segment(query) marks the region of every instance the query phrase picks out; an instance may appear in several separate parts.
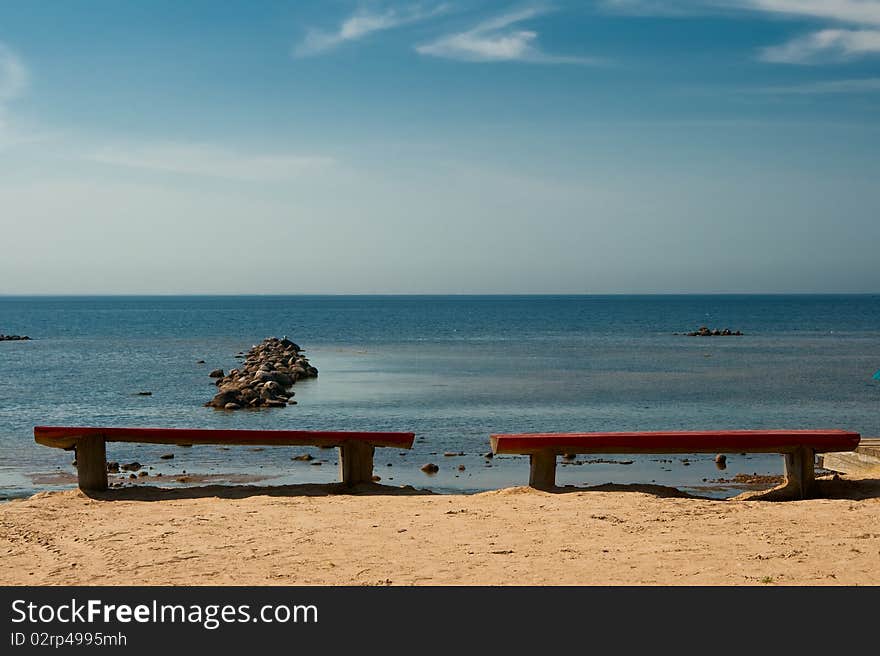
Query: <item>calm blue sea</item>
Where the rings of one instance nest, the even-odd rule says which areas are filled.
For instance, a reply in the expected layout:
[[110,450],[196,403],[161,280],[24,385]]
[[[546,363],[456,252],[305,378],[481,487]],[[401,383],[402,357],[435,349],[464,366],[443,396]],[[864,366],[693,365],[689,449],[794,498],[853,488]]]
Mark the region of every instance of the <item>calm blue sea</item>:
[[[528,462],[523,458],[484,459],[490,432],[837,427],[880,436],[880,382],[871,378],[880,367],[880,296],[688,296],[469,296],[115,297],[0,297],[0,333],[30,335],[33,342],[0,342],[0,497],[9,498],[72,485],[71,453],[34,445],[32,427],[39,424],[288,429],[411,430],[419,438],[412,453],[378,449],[375,472],[388,484],[471,491],[525,483]],[[136,460],[165,475],[159,482],[170,485],[181,472],[207,474],[219,481],[232,474],[265,475],[268,483],[336,481],[335,452],[317,449],[179,448],[110,444],[107,457],[123,462]],[[235,354],[272,335],[289,337],[303,347],[320,376],[295,385],[297,405],[282,409],[229,413],[202,407],[215,390],[208,371],[235,367]],[[738,473],[782,473],[780,456],[731,456],[723,473],[707,456],[604,457],[618,462],[560,466],[559,484],[655,482],[694,490]],[[744,331],[744,337],[693,338],[674,334],[702,325]],[[309,450],[323,465],[291,461],[292,456]],[[430,460],[442,468],[429,478],[418,467]],[[715,485],[708,493],[724,497],[740,490]],[[173,450],[174,460],[159,460],[159,455]],[[444,457],[446,451],[465,452],[463,457]]]

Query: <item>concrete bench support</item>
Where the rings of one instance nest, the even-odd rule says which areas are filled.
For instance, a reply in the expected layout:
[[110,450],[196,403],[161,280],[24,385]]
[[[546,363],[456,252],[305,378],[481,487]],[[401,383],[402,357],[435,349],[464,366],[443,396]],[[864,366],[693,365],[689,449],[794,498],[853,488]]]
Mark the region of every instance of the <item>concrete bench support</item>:
[[809,448],[800,448],[793,452],[784,454],[785,460],[785,467],[786,489],[798,498],[803,499],[807,498],[814,492],[815,484],[815,452]]
[[353,486],[357,484],[372,481],[373,471],[374,446],[360,442],[345,442],[339,449],[339,461],[340,477],[343,483],[348,486]]
[[556,456],[555,452],[543,451],[534,453],[530,455],[530,470],[529,485],[534,488],[541,490],[552,490],[555,486],[556,462]]
[[105,491],[108,487],[105,440],[103,436],[97,435],[90,435],[79,438],[76,445],[76,458],[79,488],[84,491]]

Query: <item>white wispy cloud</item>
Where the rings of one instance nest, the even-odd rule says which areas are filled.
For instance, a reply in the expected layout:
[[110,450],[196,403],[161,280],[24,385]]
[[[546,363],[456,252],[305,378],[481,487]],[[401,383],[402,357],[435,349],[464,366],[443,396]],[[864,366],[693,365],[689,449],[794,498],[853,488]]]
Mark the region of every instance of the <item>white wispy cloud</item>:
[[29,80],[28,70],[19,56],[4,43],[0,42],[0,104],[20,96],[26,88]]
[[427,20],[446,12],[450,6],[446,4],[439,4],[430,7],[418,5],[405,8],[390,7],[380,11],[362,9],[344,20],[336,30],[330,31],[315,29],[308,30],[304,40],[292,49],[295,57],[309,57],[329,51],[347,42],[357,41],[375,33]]
[[10,48],[0,41],[0,147],[4,147],[22,140],[23,136],[12,126],[9,118],[8,105],[13,101],[23,95],[28,85],[30,76],[24,61]]
[[601,0],[599,6],[607,12],[637,15],[702,15],[709,12],[730,11],[748,11],[826,20],[843,23],[880,25],[880,1],[876,0]]
[[861,29],[857,30],[843,29],[825,29],[801,36],[779,45],[763,48],[758,55],[762,60],[775,63],[798,64],[820,63],[831,60],[844,60],[866,55],[880,53],[880,30]]
[[843,23],[875,25],[880,26],[880,0],[746,0],[742,2],[732,4],[761,11],[830,20]]
[[659,16],[680,17],[702,15],[723,8],[730,3],[723,0],[600,0],[598,5],[601,10],[610,13],[637,16]]
[[616,13],[642,15],[694,15],[708,12],[746,12],[805,20],[817,21],[827,23],[823,28],[801,34],[783,43],[759,49],[758,58],[767,62],[789,64],[811,64],[840,61],[880,53],[880,0],[663,0],[602,0],[602,9]]
[[764,48],[759,53],[759,58],[767,62],[791,64],[806,64],[845,60],[880,53],[880,0],[748,0],[747,6],[756,10],[789,16],[825,20],[841,25],[811,32],[797,37],[781,44]]
[[542,6],[534,6],[511,11],[480,23],[469,30],[445,35],[431,42],[417,46],[416,51],[424,55],[474,62],[491,62],[518,61],[538,63],[581,64],[595,64],[601,61],[597,58],[590,58],[549,54],[542,51],[537,44],[538,33],[532,30],[520,29],[516,26],[522,22],[548,12],[549,8]]
[[858,79],[828,80],[792,85],[762,87],[748,90],[749,92],[762,94],[807,95],[845,94],[856,93],[869,93],[880,92],[880,78],[860,78]]
[[242,181],[281,181],[328,168],[336,162],[330,157],[313,156],[241,153],[227,148],[204,144],[166,142],[157,144],[131,144],[107,146],[84,154],[83,159],[104,164],[162,172],[195,175]]

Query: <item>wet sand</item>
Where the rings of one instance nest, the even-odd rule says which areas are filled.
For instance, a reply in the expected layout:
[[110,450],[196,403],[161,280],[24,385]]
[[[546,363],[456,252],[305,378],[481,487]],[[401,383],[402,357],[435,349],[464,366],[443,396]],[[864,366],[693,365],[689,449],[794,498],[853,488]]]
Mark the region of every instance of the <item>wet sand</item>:
[[339,485],[186,487],[173,489],[133,486],[88,496],[76,490],[44,493],[0,505],[0,584],[195,585],[284,585],[561,584],[880,585],[880,480],[846,478],[820,481],[820,498],[803,501],[761,501],[762,493],[750,492],[728,501],[690,497],[670,488],[651,486],[603,486],[547,493],[520,487],[469,495],[437,495],[411,488],[365,485],[352,494],[341,494]]

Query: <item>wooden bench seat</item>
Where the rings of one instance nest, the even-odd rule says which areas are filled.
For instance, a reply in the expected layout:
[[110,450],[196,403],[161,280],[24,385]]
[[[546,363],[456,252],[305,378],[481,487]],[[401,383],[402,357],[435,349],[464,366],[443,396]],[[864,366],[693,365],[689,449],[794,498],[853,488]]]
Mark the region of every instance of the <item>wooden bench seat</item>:
[[106,442],[124,442],[188,445],[305,446],[338,447],[340,451],[339,465],[342,482],[350,486],[372,480],[374,448],[379,447],[391,447],[399,449],[411,449],[414,439],[414,433],[380,432],[258,430],[234,430],[167,428],[73,427],[36,426],[34,430],[35,441],[40,445],[76,451],[79,489],[94,491],[107,490]]
[[778,453],[784,455],[787,488],[796,496],[805,498],[812,492],[814,485],[814,465],[816,453],[852,451],[859,445],[860,434],[841,430],[750,430],[563,433],[497,434],[489,436],[494,454],[530,455],[530,486],[540,489],[549,490],[555,487],[556,456],[560,454],[598,454],[743,453]]

